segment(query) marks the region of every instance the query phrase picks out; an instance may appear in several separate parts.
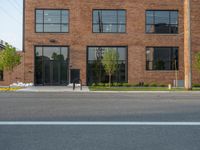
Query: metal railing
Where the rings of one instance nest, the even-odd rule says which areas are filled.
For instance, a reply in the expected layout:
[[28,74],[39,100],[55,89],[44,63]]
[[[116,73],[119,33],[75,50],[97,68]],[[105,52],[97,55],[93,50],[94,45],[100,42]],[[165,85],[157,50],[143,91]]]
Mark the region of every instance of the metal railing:
[[80,89],[82,92],[82,80],[80,79],[75,79],[73,82],[73,91],[74,91],[76,87],[76,83],[79,82],[80,84]]

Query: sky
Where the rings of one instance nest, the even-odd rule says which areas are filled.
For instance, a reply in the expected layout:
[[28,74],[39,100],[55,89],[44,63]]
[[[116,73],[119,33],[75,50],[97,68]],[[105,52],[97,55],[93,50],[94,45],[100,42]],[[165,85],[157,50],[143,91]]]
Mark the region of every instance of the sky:
[[23,25],[22,21],[23,11],[23,0],[1,0],[0,5],[0,19],[1,17],[0,24],[0,39],[7,42],[13,46],[20,50],[22,50],[22,31]]

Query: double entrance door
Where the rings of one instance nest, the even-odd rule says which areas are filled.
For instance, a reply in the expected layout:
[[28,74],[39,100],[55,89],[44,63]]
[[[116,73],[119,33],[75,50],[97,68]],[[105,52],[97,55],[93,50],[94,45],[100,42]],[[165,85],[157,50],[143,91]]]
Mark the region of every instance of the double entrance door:
[[36,47],[35,52],[35,84],[38,85],[67,85],[69,81],[68,76],[68,65],[68,47]]
[[44,76],[43,78],[44,83],[42,84],[47,85],[66,85],[68,82],[67,76],[68,77],[67,69],[68,71],[67,67],[68,67],[67,63],[58,61],[50,60],[52,61],[44,61],[44,74],[43,72]]

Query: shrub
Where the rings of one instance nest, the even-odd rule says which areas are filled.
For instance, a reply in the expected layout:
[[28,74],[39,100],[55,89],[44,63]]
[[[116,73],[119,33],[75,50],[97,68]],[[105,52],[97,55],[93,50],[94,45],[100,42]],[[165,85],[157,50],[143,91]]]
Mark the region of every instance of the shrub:
[[131,85],[127,83],[123,83],[123,86],[126,87],[130,87]]
[[119,84],[116,82],[115,81],[112,85],[115,87],[117,87]]
[[144,86],[145,87],[149,87],[149,84],[145,83]]
[[96,86],[96,83],[93,83],[92,85],[93,87]]
[[123,83],[118,83],[118,86],[123,86]]
[[98,83],[98,86],[105,86],[105,84],[103,83]]
[[137,87],[140,85],[138,84],[133,84],[130,86]]
[[193,84],[193,87],[200,87],[200,84]]
[[151,87],[155,87],[159,86],[155,83],[150,84]]
[[105,87],[109,87],[111,85],[109,83],[105,83]]
[[159,85],[159,87],[168,87],[164,84],[160,84],[162,85]]

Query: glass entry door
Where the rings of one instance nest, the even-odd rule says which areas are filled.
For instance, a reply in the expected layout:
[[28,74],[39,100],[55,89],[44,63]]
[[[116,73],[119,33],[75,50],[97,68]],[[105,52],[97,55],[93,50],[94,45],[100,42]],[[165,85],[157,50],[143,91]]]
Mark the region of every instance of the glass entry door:
[[60,75],[61,71],[60,66],[60,62],[56,61],[45,61],[44,64],[44,84],[47,85],[59,85],[61,81],[61,77]]
[[69,81],[68,78],[68,47],[36,47],[35,54],[35,84],[38,85],[67,85]]

